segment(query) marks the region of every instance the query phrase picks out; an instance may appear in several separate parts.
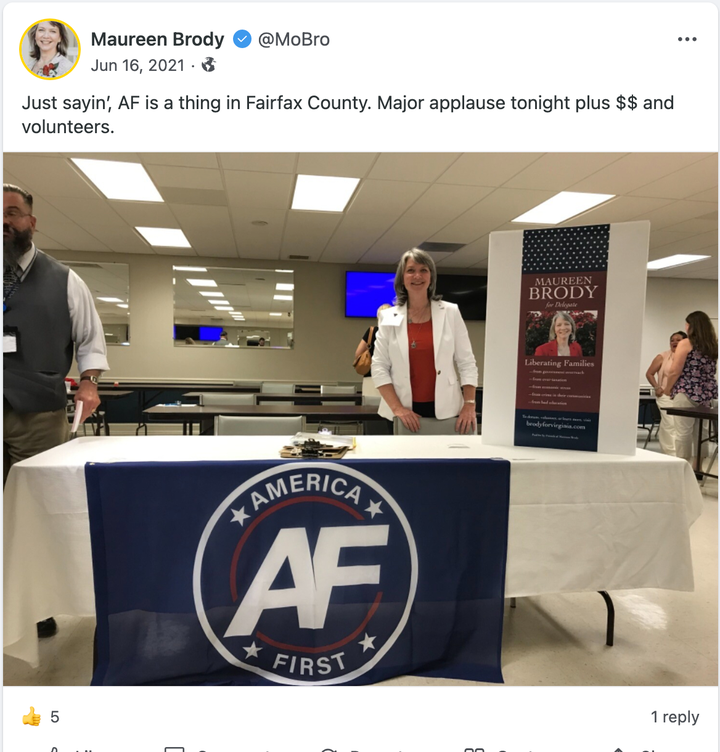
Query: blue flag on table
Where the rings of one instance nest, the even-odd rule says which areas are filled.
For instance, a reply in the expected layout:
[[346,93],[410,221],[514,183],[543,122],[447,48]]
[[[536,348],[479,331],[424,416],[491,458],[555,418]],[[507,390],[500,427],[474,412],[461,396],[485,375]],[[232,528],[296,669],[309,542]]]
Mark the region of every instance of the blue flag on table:
[[90,464],[86,466],[97,615],[97,661],[93,685],[182,684],[367,684],[406,674],[499,682],[508,515],[510,466],[506,460],[298,461]]

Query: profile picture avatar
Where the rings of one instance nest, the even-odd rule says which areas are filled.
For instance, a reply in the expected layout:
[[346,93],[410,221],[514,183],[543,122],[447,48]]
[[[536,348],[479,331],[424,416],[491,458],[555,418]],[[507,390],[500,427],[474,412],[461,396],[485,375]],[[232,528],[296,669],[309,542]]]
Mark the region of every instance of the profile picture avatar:
[[76,66],[80,56],[80,44],[77,35],[69,25],[57,19],[43,19],[28,27],[22,37],[20,44],[20,56],[24,66],[31,74],[44,80],[53,80],[61,78],[70,73]]

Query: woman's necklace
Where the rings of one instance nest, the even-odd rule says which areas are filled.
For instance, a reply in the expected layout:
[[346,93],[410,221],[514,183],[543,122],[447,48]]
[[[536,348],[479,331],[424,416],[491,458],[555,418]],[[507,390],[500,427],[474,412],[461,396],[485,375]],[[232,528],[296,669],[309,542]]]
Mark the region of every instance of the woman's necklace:
[[[415,316],[416,321],[414,323],[408,308],[408,326],[412,325],[420,327],[422,323],[426,323],[425,321],[421,322],[418,322],[417,319],[424,318],[426,311],[430,308],[428,303],[422,311],[421,311],[419,315]],[[412,333],[412,330],[409,330],[409,333],[412,338],[410,346],[414,350],[417,346],[416,340]]]

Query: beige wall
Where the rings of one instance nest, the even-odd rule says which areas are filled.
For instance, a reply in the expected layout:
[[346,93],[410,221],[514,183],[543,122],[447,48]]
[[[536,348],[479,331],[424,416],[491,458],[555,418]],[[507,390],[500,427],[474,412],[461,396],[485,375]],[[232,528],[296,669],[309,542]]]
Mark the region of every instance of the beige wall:
[[[342,265],[282,261],[282,268],[293,268],[295,272],[295,348],[291,350],[174,347],[172,339],[173,311],[172,264],[189,264],[188,257],[123,254],[113,254],[112,261],[130,264],[130,347],[108,347],[108,354],[111,370],[107,375],[115,380],[143,378],[190,380],[239,379],[352,381],[360,379],[352,367],[354,352],[367,327],[375,323],[375,319],[347,319],[344,314],[344,274],[347,269],[390,271],[391,267],[358,267]],[[275,268],[278,263],[257,260],[202,259],[209,266]],[[469,322],[468,327],[480,370],[484,351],[484,322]],[[64,260],[107,261],[107,254],[55,252],[56,257]]]
[[[346,381],[359,379],[351,365],[355,348],[367,327],[375,322],[371,319],[347,319],[344,315],[344,273],[348,268],[385,271],[390,267],[355,267],[334,264],[282,262],[283,268],[295,269],[295,350],[205,348],[175,347],[171,338],[173,319],[173,264],[188,264],[188,257],[124,254],[114,254],[112,260],[130,264],[130,347],[109,347],[110,376],[116,380],[141,378],[191,380],[261,379]],[[718,289],[716,281],[649,278],[648,282],[641,365],[640,382],[645,383],[644,373],[652,358],[666,347],[670,332],[683,328],[685,315],[695,309],[705,310],[712,319],[718,317]],[[485,322],[467,322],[482,382]],[[275,269],[276,262],[253,260],[230,261],[219,258],[202,260],[208,265]],[[66,260],[107,261],[107,254],[61,252],[53,255]]]
[[713,319],[717,330],[718,306],[718,283],[714,280],[691,280],[660,278],[648,278],[643,337],[640,382],[646,385],[645,372],[655,356],[659,353],[668,349],[670,335],[676,331],[684,330],[686,315],[693,311],[703,310]]

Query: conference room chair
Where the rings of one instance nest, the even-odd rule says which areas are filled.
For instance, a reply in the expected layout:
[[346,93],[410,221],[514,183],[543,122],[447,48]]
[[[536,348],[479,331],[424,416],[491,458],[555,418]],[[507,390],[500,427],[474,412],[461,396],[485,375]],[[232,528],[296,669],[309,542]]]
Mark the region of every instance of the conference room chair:
[[[395,417],[393,422],[394,426],[394,434],[403,436],[412,435],[462,435],[455,432],[456,417],[444,419],[424,418],[419,418],[420,424],[419,432],[413,433],[407,429],[399,418]],[[477,429],[472,433],[477,435]]]
[[278,417],[256,416],[251,417],[237,416],[221,416],[216,416],[215,425],[215,435],[265,435],[292,436],[304,430],[303,416]]
[[255,405],[255,394],[251,393],[201,393],[199,397],[199,403],[201,406],[232,405],[244,406],[247,405]]
[[292,384],[284,382],[275,382],[263,381],[260,389],[261,393],[284,394],[294,394],[296,390],[295,384]]
[[642,449],[646,449],[651,437],[654,429],[659,430],[660,422],[661,418],[660,411],[655,401],[646,402],[641,402],[639,406],[638,421],[638,429],[647,431],[647,435]]
[[368,395],[362,397],[362,405],[371,406],[380,406],[381,397],[374,395]]
[[[321,421],[317,429],[328,429],[337,435],[361,435],[363,432],[363,424],[358,421],[335,421],[331,423]],[[355,396],[359,393],[354,385],[326,385],[324,384],[320,386],[321,391],[320,396],[325,395],[350,395]],[[321,404],[334,406],[343,405],[353,406],[357,403],[354,399],[347,401],[321,401]]]

